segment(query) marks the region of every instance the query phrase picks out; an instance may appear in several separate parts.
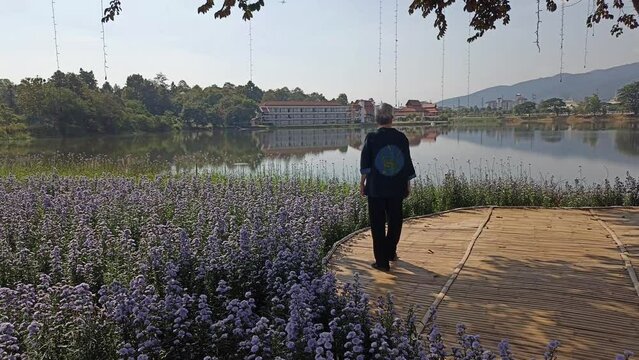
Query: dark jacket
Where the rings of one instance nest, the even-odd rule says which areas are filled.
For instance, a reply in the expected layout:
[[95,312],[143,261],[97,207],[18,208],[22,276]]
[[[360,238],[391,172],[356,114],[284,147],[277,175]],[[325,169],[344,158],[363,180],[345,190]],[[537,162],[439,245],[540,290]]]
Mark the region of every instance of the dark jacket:
[[415,177],[415,171],[410,154],[408,139],[403,133],[393,128],[387,128],[381,127],[377,131],[369,133],[366,138],[361,155],[360,169],[361,173],[367,175],[366,186],[365,192],[369,197],[390,198],[404,198],[407,194],[407,189],[408,181]]

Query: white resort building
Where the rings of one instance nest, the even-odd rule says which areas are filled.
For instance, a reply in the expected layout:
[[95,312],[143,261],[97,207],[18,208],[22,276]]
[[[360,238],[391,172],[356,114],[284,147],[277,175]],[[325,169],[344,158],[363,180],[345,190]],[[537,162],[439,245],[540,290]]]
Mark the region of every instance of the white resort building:
[[308,126],[338,124],[350,124],[354,122],[350,105],[345,105],[335,102],[288,101],[266,101],[260,105],[260,113],[256,119],[256,125],[291,126]]

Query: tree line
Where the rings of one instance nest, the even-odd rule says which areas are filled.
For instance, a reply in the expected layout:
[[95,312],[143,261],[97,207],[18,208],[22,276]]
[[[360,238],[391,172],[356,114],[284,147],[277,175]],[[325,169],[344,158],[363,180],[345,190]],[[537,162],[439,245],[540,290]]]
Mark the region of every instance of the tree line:
[[[56,71],[49,79],[36,78],[25,78],[17,85],[6,79],[0,79],[0,135],[27,132],[36,136],[72,136],[92,134],[114,134],[138,132],[160,132],[182,129],[217,127],[248,127],[252,118],[256,115],[260,102],[274,100],[327,101],[323,94],[315,92],[308,94],[299,88],[291,90],[286,87],[265,91],[249,81],[245,86],[226,83],[222,86],[212,85],[207,87],[189,86],[185,81],[171,82],[161,73],[149,80],[138,74],[129,75],[124,86],[112,85],[106,81],[100,88],[93,72],[81,69],[78,73]],[[344,93],[334,100],[344,104],[349,102]]]
[[476,106],[469,108],[464,107],[452,108],[443,108],[441,112],[443,116],[465,116],[469,115],[473,116],[484,115],[498,116],[510,113],[517,115],[524,116],[547,114],[553,114],[557,116],[574,114],[602,116],[612,112],[630,112],[639,117],[639,82],[634,82],[626,85],[617,91],[616,101],[613,103],[602,101],[597,94],[587,97],[582,101],[575,104],[567,104],[565,100],[558,98],[554,98],[546,99],[538,103],[531,101],[526,101],[508,109],[493,108],[487,107],[482,109]]
[[557,98],[553,98],[544,100],[538,104],[528,101],[517,105],[513,108],[513,112],[518,115],[530,115],[538,112],[547,113],[553,113],[557,116],[573,113],[588,115],[606,115],[608,111],[629,111],[639,116],[639,82],[635,82],[627,85],[618,90],[617,96],[618,104],[611,104],[602,101],[597,94],[585,98],[584,101],[580,102],[574,107],[569,107],[564,100]]

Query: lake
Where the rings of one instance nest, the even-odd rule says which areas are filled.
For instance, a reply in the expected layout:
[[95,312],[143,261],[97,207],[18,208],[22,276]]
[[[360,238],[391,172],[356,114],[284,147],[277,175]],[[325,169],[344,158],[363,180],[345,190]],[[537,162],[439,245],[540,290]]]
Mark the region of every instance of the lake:
[[[294,129],[282,128],[268,131],[236,130],[173,133],[137,136],[109,136],[93,138],[33,139],[27,142],[0,142],[0,154],[5,160],[33,156],[53,157],[61,153],[76,156],[99,156],[116,159],[132,156],[148,157],[161,162],[167,172],[183,172],[230,171],[246,173],[257,171],[273,171],[335,176],[349,179],[358,177],[360,149],[368,129],[352,128],[316,128]],[[589,182],[625,177],[627,172],[634,176],[639,176],[639,129],[581,129],[531,126],[520,128],[455,128],[401,127],[409,139],[413,159],[419,174],[439,180],[446,171],[453,170],[475,176],[518,175],[531,176],[536,179],[553,177],[557,180],[584,179]]]

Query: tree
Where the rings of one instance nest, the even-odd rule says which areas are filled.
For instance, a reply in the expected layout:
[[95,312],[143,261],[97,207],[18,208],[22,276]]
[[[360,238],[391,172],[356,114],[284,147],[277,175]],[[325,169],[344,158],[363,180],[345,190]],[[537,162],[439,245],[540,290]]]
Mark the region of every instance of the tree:
[[113,93],[114,91],[113,87],[112,87],[108,81],[105,81],[101,88],[102,92]]
[[185,92],[189,90],[190,90],[190,86],[183,80],[181,80],[178,82],[177,89],[179,92]]
[[16,102],[20,113],[24,115],[31,122],[40,120],[44,114],[44,109],[45,87],[46,81],[41,78],[38,77],[34,78],[26,78],[21,81],[16,90]]
[[92,72],[86,72],[80,69],[80,74],[70,73],[64,73],[58,70],[50,77],[49,82],[59,88],[65,88],[73,92],[78,95],[82,95],[83,89],[87,88],[94,91],[97,87],[97,82]]
[[622,88],[618,91],[618,99],[628,110],[632,111],[635,115],[639,115],[639,81],[627,85]]
[[7,107],[3,104],[0,104],[0,128],[7,127],[5,126],[16,124],[23,123],[24,119],[16,114],[11,109]]
[[223,125],[228,126],[248,126],[255,115],[258,109],[257,103],[249,99],[236,95],[223,97],[216,105],[217,113],[220,114],[223,121]]
[[[496,24],[502,22],[504,26],[510,23],[511,0],[412,0],[408,10],[409,14],[420,12],[425,19],[434,12],[435,14],[434,27],[438,28],[438,39],[445,35],[448,25],[445,13],[446,8],[458,2],[464,1],[464,10],[471,15],[470,28],[476,32],[468,39],[469,43],[484,35],[488,31],[496,28]],[[639,25],[637,19],[639,12],[639,0],[632,0],[636,14],[627,14],[624,10],[625,5],[623,0],[597,0],[594,12],[587,17],[586,23],[589,28],[603,20],[612,20],[616,17],[611,14],[611,8],[618,10],[619,14],[616,19],[616,23],[611,27],[611,35],[620,36],[623,32],[624,27],[635,30]],[[265,4],[264,0],[224,0],[219,8],[214,14],[214,18],[224,18],[230,15],[234,6],[243,11],[243,20],[250,20]],[[109,5],[104,11],[103,22],[112,21],[122,12],[121,0],[111,0]],[[201,14],[205,14],[212,10],[215,5],[215,0],[200,0],[205,2],[196,10]],[[550,12],[557,12],[559,0],[545,0],[546,9]],[[577,2],[581,0],[565,0]]]
[[93,90],[97,89],[97,81],[95,78],[93,71],[85,71],[81,68],[80,67],[79,73],[79,77],[83,84],[87,86],[89,89]]
[[168,79],[164,74],[160,72],[159,74],[158,72],[153,80],[154,83],[158,86],[166,89],[168,87],[167,83]]
[[522,103],[515,106],[514,109],[515,114],[520,115],[525,115],[523,114],[529,115],[534,112],[536,111],[536,105],[534,102],[528,101],[523,103]]
[[564,113],[568,111],[568,110],[565,103],[562,99],[556,98],[552,98],[543,101],[540,103],[539,108],[544,111],[551,111],[555,113],[557,117],[558,116],[562,113]]
[[241,87],[244,96],[256,102],[260,102],[261,101],[264,94],[264,92],[251,81],[249,81],[245,86]]
[[306,100],[306,95],[302,89],[298,87],[295,87],[291,92],[289,98],[289,100],[293,100],[300,101]]
[[87,129],[87,120],[91,118],[89,115],[89,110],[87,102],[82,99],[79,94],[68,88],[64,87],[53,87],[46,85],[43,87],[44,93],[43,101],[41,105],[43,113],[38,120],[44,131],[58,135],[65,136],[82,134],[88,132],[94,132],[95,129],[92,124],[91,129]]
[[[271,90],[265,93],[252,82],[238,86],[228,83],[221,87],[214,85],[204,88],[196,85],[191,88],[183,81],[169,86],[165,77],[157,76],[153,81],[138,74],[129,75],[124,89],[106,82],[100,87],[95,84],[93,73],[80,70],[79,74],[56,71],[48,81],[41,78],[25,78],[16,86],[8,80],[0,79],[0,131],[7,134],[30,132],[34,135],[65,136],[143,131],[147,132],[168,131],[181,128],[200,128],[212,126],[249,126],[257,111],[259,102],[269,97],[284,100],[293,99],[303,101],[326,100],[322,94],[316,93],[306,94],[301,88],[295,88],[292,92],[287,88]],[[347,96],[341,93],[340,98],[347,102]]]
[[606,111],[606,110],[603,105],[603,104],[599,98],[598,95],[594,94],[590,97],[585,98],[584,109],[587,114],[592,114],[596,116],[598,114],[604,115]]
[[145,79],[139,74],[130,75],[127,79],[126,86],[124,90],[125,98],[133,100],[141,101],[151,114],[156,115],[163,115],[167,110],[171,110],[172,106],[169,92],[166,86],[166,78],[160,72],[153,81]]
[[12,109],[16,109],[16,86],[10,80],[6,79],[0,79],[0,104],[3,104]]
[[336,101],[342,105],[348,105],[348,99],[346,94],[342,93],[337,97]]

